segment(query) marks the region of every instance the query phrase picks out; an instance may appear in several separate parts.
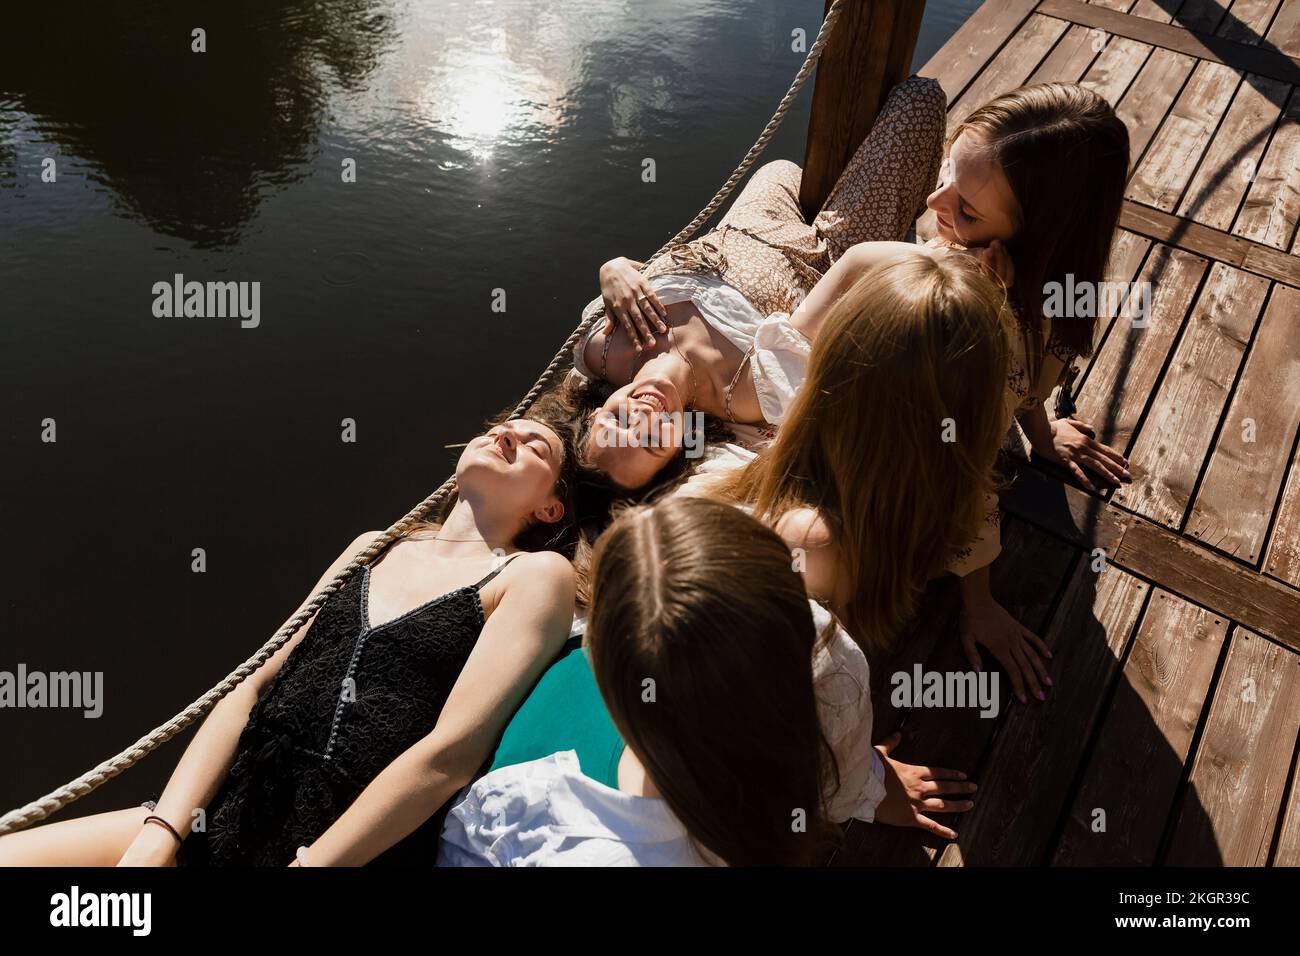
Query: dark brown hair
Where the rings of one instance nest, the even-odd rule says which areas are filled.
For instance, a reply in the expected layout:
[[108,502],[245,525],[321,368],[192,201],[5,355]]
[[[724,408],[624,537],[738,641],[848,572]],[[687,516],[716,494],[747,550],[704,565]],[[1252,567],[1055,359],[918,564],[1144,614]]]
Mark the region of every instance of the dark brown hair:
[[[949,145],[964,131],[979,133],[1001,167],[1019,206],[1018,232],[1006,245],[1016,271],[1010,295],[1030,340],[1027,351],[1034,376],[1047,344],[1041,341],[1041,322],[1048,283],[1066,284],[1066,274],[1073,274],[1075,284],[1105,281],[1111,245],[1121,208],[1130,158],[1128,129],[1103,96],[1076,83],[1045,83],[1017,88],[990,101],[971,113],[951,134]],[[1097,316],[1054,321],[1053,340],[1067,351],[1086,357],[1093,352]]]
[[793,568],[790,551],[774,532],[735,507],[703,498],[680,496],[624,511],[595,546],[592,611],[587,632],[588,651],[599,688],[614,723],[694,842],[732,866],[809,864],[818,860],[828,828],[822,802],[834,761],[821,733],[814,690],[813,655],[818,638],[801,577]]

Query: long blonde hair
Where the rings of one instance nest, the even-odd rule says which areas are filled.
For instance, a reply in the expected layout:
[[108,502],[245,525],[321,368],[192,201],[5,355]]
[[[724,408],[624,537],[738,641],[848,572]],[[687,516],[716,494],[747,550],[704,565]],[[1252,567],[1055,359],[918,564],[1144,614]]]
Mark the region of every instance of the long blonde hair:
[[974,539],[984,515],[983,493],[993,489],[992,468],[1008,423],[1003,402],[1010,324],[1005,294],[986,277],[972,257],[956,254],[933,256],[919,249],[873,269],[859,279],[831,309],[819,333],[805,380],[771,449],[720,485],[722,496],[754,504],[757,515],[772,523],[796,508],[816,508],[830,528],[838,554],[838,578],[852,586],[851,598],[837,610],[847,629],[868,652],[883,650],[912,612],[928,578],[943,572],[959,550]]

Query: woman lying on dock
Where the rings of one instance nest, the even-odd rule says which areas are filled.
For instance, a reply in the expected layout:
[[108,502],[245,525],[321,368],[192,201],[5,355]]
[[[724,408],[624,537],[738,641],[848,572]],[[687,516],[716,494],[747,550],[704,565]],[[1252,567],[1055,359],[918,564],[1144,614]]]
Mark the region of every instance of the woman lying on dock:
[[[866,270],[912,248],[901,240],[921,199],[935,182],[930,170],[943,152],[943,93],[931,82],[914,78],[899,84],[812,225],[804,223],[797,199],[800,171],[792,162],[771,163],[759,170],[715,231],[659,258],[642,275],[629,260],[613,260],[601,268],[602,297],[588,306],[588,313],[605,308],[608,319],[575,348],[575,368],[618,386],[595,413],[580,443],[586,458],[627,488],[650,483],[680,443],[680,412],[691,407],[731,422],[738,436],[761,449],[748,425],[780,425],[805,376],[819,328],[830,307]],[[1078,85],[1056,83],[1014,90],[974,112],[951,138],[943,183],[927,197],[939,228],[931,246],[965,249],[1009,286],[1017,321],[1005,383],[1007,410],[1019,420],[1037,455],[1068,467],[1091,488],[1085,468],[1111,482],[1128,478],[1126,458],[1094,439],[1092,426],[1071,418],[1049,423],[1043,404],[1075,356],[1091,354],[1097,315],[1051,322],[1043,308],[1045,284],[1074,276],[1073,283],[1103,282],[1127,169],[1128,132],[1104,98]],[[984,644],[1006,668],[1018,697],[1044,697],[1049,684],[1041,642],[994,601],[989,590],[988,565],[999,551],[997,498],[990,495],[980,536],[963,546],[952,570],[963,578],[963,643],[973,666],[980,667],[975,644]],[[636,438],[654,430],[649,443]]]
[[[540,406],[527,418],[500,424],[467,445],[456,466],[458,498],[440,527],[415,532],[397,541],[338,590],[269,661],[218,703],[192,740],[155,807],[113,811],[45,825],[0,837],[0,865],[293,865],[385,864],[432,865],[445,804],[477,773],[512,714],[571,632],[575,586],[572,566],[578,507],[573,493],[580,476],[570,418]],[[377,536],[374,532],[357,538],[324,573],[313,594]],[[205,808],[205,829],[192,830],[196,808]]]
[[[592,570],[592,609],[584,638],[574,638],[542,677],[506,730],[487,774],[473,784],[447,816],[439,865],[800,865],[822,860],[835,832],[826,824],[857,816],[954,835],[925,814],[963,812],[975,787],[961,773],[870,760],[870,693],[852,682],[858,675],[841,670],[828,679],[825,659],[855,649],[818,603],[809,600],[788,548],[776,534],[735,507],[697,497],[677,496],[625,511],[597,544]],[[846,765],[826,720],[838,698],[864,701],[840,723],[857,718],[867,761],[862,767]]]

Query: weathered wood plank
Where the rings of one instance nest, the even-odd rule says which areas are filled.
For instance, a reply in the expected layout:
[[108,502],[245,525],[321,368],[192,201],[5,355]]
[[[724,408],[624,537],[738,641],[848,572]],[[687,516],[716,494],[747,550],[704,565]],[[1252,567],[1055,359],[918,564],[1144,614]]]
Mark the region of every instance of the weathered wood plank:
[[975,110],[997,96],[1023,85],[1070,25],[1061,20],[1034,15],[1023,25],[949,109],[949,130],[958,125]]
[[1189,321],[1129,456],[1132,483],[1115,490],[1113,502],[1179,531],[1199,476],[1267,294],[1269,282],[1261,277],[1215,262],[1193,309]]
[[1277,15],[1266,36],[1268,44],[1287,55],[1295,57],[1300,56],[1300,5],[1291,0],[1287,1]]
[[1246,44],[1230,38],[1191,31],[1179,26],[1130,15],[1074,0],[1044,0],[1037,9],[1037,13],[1100,29],[1122,36],[1200,59],[1222,63],[1235,69],[1263,74],[1293,84],[1300,82],[1300,60],[1270,48]]
[[1210,146],[1177,211],[1179,216],[1188,217],[1218,230],[1226,230],[1231,227],[1243,198],[1257,170],[1274,125],[1280,116],[1290,91],[1284,83],[1249,74],[1239,88],[1236,96]]
[[1088,422],[1095,428],[1099,440],[1120,449],[1126,448],[1136,429],[1162,368],[1208,266],[1208,261],[1184,251],[1159,244],[1153,249],[1136,281],[1152,284],[1151,308],[1145,324],[1139,324],[1136,315],[1124,314],[1116,318],[1085,380],[1077,401],[1076,417]]
[[1193,221],[1176,217],[1150,207],[1126,201],[1121,211],[1120,227],[1197,254],[1291,285],[1300,285],[1300,258],[1256,242],[1216,230]]
[[1066,82],[1077,82],[1090,67],[1101,51],[1095,48],[1098,42],[1098,35],[1088,28],[1072,24],[1053,49],[1029,77],[1026,82],[1030,84],[1055,81]]
[[1128,126],[1130,139],[1130,169],[1137,169],[1148,146],[1182,87],[1192,73],[1197,62],[1192,58],[1166,50],[1156,49],[1145,61],[1140,71],[1116,107],[1117,114]]
[[1300,656],[1240,627],[1234,629],[1224,670],[1217,687],[1164,863],[1177,866],[1196,865],[1256,866],[1267,863],[1300,723]]
[[[1080,82],[1103,97],[1115,107],[1119,105],[1150,56],[1152,47],[1119,37],[1107,37],[1105,48],[1082,76]],[[1133,109],[1154,114],[1157,108],[1135,102]],[[1160,111],[1161,116],[1168,105],[1167,101]],[[1152,128],[1159,122],[1159,117],[1155,118]],[[1086,28],[1076,26],[1071,29],[1082,30]],[[1192,63],[1188,61],[1188,72]],[[1171,62],[1174,55],[1169,55]]]
[[1216,35],[1240,42],[1247,45],[1259,46],[1282,0],[1234,0],[1228,13],[1217,30]]
[[[1137,633],[1054,856],[1054,865],[1148,866],[1154,862],[1167,819],[1175,798],[1228,626],[1225,619],[1163,590],[1154,591]],[[1099,829],[1097,811],[1104,811],[1104,827]]]
[[1206,544],[1254,566],[1259,560],[1300,421],[1300,336],[1296,336],[1295,321],[1300,314],[1300,290],[1276,284],[1266,308],[1204,478],[1194,502],[1185,533]]
[[1291,242],[1300,213],[1300,89],[1293,92],[1265,154],[1232,231],[1235,235],[1285,251]]
[[1197,64],[1190,79],[1175,101],[1132,178],[1126,195],[1129,199],[1172,212],[1177,205],[1237,88],[1241,77],[1235,71],[1219,64],[1203,61]]
[[1001,0],[982,4],[920,71],[920,75],[935,79],[941,84],[950,104],[955,103],[969,85],[1007,40],[1015,34],[1030,15],[1039,0]]
[[1045,639],[1054,654],[1053,669],[1060,679],[1043,704],[1013,707],[995,740],[981,777],[974,807],[961,822],[958,842],[943,849],[938,865],[1032,865],[1043,861],[1055,822],[1068,797],[1070,784],[1100,707],[1104,689],[1110,684],[1146,597],[1148,585],[1112,566],[1098,575],[1087,561],[1080,561]]
[[1300,765],[1292,775],[1288,804],[1281,824],[1277,848],[1272,864],[1276,866],[1295,867],[1300,866]]
[[1148,520],[1051,478],[1030,466],[1012,462],[1014,480],[1001,496],[1003,510],[1084,549],[1103,548],[1113,561],[1134,574],[1300,651],[1300,592],[1192,542]]
[[1267,573],[1300,589],[1300,452],[1291,465],[1290,475],[1283,493],[1276,522],[1265,558],[1264,569]]

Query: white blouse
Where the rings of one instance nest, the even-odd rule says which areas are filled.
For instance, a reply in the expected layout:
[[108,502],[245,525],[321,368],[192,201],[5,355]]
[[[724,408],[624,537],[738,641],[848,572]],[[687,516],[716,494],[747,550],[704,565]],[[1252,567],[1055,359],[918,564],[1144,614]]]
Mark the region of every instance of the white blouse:
[[444,824],[437,866],[707,866],[693,848],[685,829],[663,800],[627,794],[583,775],[576,752],[569,750],[521,764],[498,768],[472,784],[449,812]]

